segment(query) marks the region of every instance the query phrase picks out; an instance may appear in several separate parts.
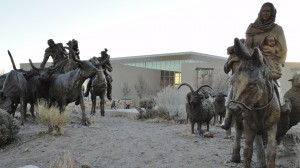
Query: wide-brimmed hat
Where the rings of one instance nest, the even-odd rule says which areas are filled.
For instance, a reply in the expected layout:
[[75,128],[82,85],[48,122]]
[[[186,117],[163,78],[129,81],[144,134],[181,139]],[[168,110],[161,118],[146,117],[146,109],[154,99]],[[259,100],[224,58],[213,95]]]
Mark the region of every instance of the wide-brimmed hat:
[[295,83],[300,84],[300,74],[295,74],[292,79],[287,80],[290,81],[293,83]]

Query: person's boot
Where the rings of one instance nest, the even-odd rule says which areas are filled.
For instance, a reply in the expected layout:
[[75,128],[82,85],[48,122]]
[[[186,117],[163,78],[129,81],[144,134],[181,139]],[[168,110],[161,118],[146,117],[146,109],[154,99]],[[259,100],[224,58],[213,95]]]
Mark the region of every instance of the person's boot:
[[222,123],[221,126],[222,129],[227,130],[231,127],[232,118],[230,117],[226,117]]
[[111,96],[112,88],[111,79],[110,81],[111,77],[110,79],[108,74],[106,77],[107,83],[107,97],[111,102],[112,98]]
[[112,100],[111,95],[111,88],[110,90],[108,86],[107,91],[107,99],[109,99],[111,101]]

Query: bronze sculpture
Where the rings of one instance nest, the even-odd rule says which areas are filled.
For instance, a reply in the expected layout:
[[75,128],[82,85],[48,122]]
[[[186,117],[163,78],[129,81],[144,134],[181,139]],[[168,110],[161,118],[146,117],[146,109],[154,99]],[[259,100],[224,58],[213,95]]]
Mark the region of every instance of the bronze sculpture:
[[[245,45],[248,49],[251,54],[255,48],[262,48],[266,49],[266,46],[264,45],[264,41],[267,41],[268,36],[272,36],[276,41],[276,45],[269,46],[269,49],[273,47],[273,50],[278,50],[277,53],[276,59],[272,59],[272,57],[268,56],[269,52],[263,52],[264,58],[268,63],[268,67],[272,69],[273,74],[272,76],[275,87],[276,93],[279,100],[281,106],[285,105],[284,104],[283,96],[281,93],[277,79],[279,79],[281,75],[281,67],[284,67],[287,51],[287,47],[284,32],[281,26],[275,23],[276,15],[277,11],[272,3],[267,2],[263,4],[258,14],[258,16],[254,23],[251,23],[246,30],[246,34]],[[231,122],[230,115],[226,114],[227,118],[226,116],[223,124],[222,122],[221,128],[225,129],[229,129]]]
[[99,62],[98,58],[96,57],[91,58],[89,61],[98,68],[98,72],[95,76],[92,81],[90,92],[91,92],[91,98],[92,102],[91,115],[95,115],[96,105],[96,97],[99,96],[100,100],[100,110],[101,116],[104,116],[105,114],[105,95],[107,88],[107,83],[106,78],[104,74],[104,70],[102,67],[102,65],[106,63],[109,59],[109,55],[103,62]]
[[67,56],[66,50],[63,47],[62,43],[55,43],[53,39],[49,39],[47,43],[48,43],[49,47],[47,48],[46,48],[43,60],[40,66],[42,68],[44,68],[50,56],[52,57],[53,61],[53,65],[60,64],[61,64],[64,59],[65,61],[68,57]]
[[[112,72],[113,69],[109,60],[109,59],[108,60],[104,65],[101,65],[104,70],[104,74],[106,78],[107,84],[107,98],[110,100],[112,100],[111,96],[112,86],[111,82],[113,81],[111,76],[108,74],[107,69],[110,72]],[[107,54],[107,50],[108,51],[105,47],[104,51],[101,51],[101,57],[98,57],[99,62],[103,62],[103,60],[108,59],[106,58],[110,58],[110,55]],[[84,96],[87,97],[89,94],[91,88],[92,82],[93,79],[91,78],[88,83],[87,86],[87,88]]]
[[[244,151],[244,168],[250,168],[252,157],[254,140],[256,144],[257,157],[259,162],[259,167],[275,167],[276,149],[276,141],[275,139],[277,130],[277,126],[280,116],[280,108],[278,99],[276,97],[275,87],[272,81],[270,69],[264,60],[263,56],[258,48],[254,48],[253,53],[250,55],[244,45],[236,38],[235,41],[235,47],[236,55],[243,61],[239,67],[237,72],[231,77],[230,81],[232,85],[233,94],[229,105],[229,109],[234,116],[236,124],[236,134],[233,147],[232,161],[236,162],[240,162],[241,135],[244,133],[245,140]],[[268,139],[266,156],[264,149],[262,136],[266,130]]]
[[71,48],[72,48],[75,54],[76,59],[80,59],[80,55],[79,57],[80,52],[78,46],[78,41],[74,39],[71,40],[67,43],[66,44]]

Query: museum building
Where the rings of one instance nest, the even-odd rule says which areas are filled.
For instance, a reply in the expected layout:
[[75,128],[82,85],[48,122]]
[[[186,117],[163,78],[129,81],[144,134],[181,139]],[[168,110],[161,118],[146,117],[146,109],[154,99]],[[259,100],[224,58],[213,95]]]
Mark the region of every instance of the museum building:
[[[223,57],[200,53],[194,52],[179,52],[177,53],[171,53],[148,55],[135,56],[112,58],[110,59],[113,69],[111,75],[113,79],[112,86],[113,87],[112,94],[112,99],[136,99],[137,95],[134,87],[138,82],[139,79],[145,81],[148,89],[153,92],[156,92],[169,85],[177,86],[183,83],[189,83],[196,90],[204,79],[211,77],[212,72],[219,72],[227,77],[228,75],[224,73],[223,68],[228,57]],[[285,66],[282,70],[283,74],[279,81],[281,85],[282,93],[284,93],[291,88],[291,82],[289,81],[296,73],[300,74],[300,62],[286,62]],[[20,67],[26,70],[32,69],[28,63],[21,63]],[[130,92],[125,98],[123,91],[125,85],[127,85]],[[47,62],[46,67],[51,65],[53,63]],[[41,63],[33,63],[37,66]]]

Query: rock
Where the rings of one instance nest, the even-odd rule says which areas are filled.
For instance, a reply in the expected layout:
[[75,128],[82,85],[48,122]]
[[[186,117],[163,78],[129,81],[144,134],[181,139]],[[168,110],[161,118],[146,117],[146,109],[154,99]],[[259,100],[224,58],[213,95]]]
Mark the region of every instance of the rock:
[[203,137],[206,138],[213,138],[213,136],[211,132],[205,132],[204,134],[203,132]]
[[40,168],[38,166],[30,165],[26,165],[22,167],[18,167],[21,168]]

